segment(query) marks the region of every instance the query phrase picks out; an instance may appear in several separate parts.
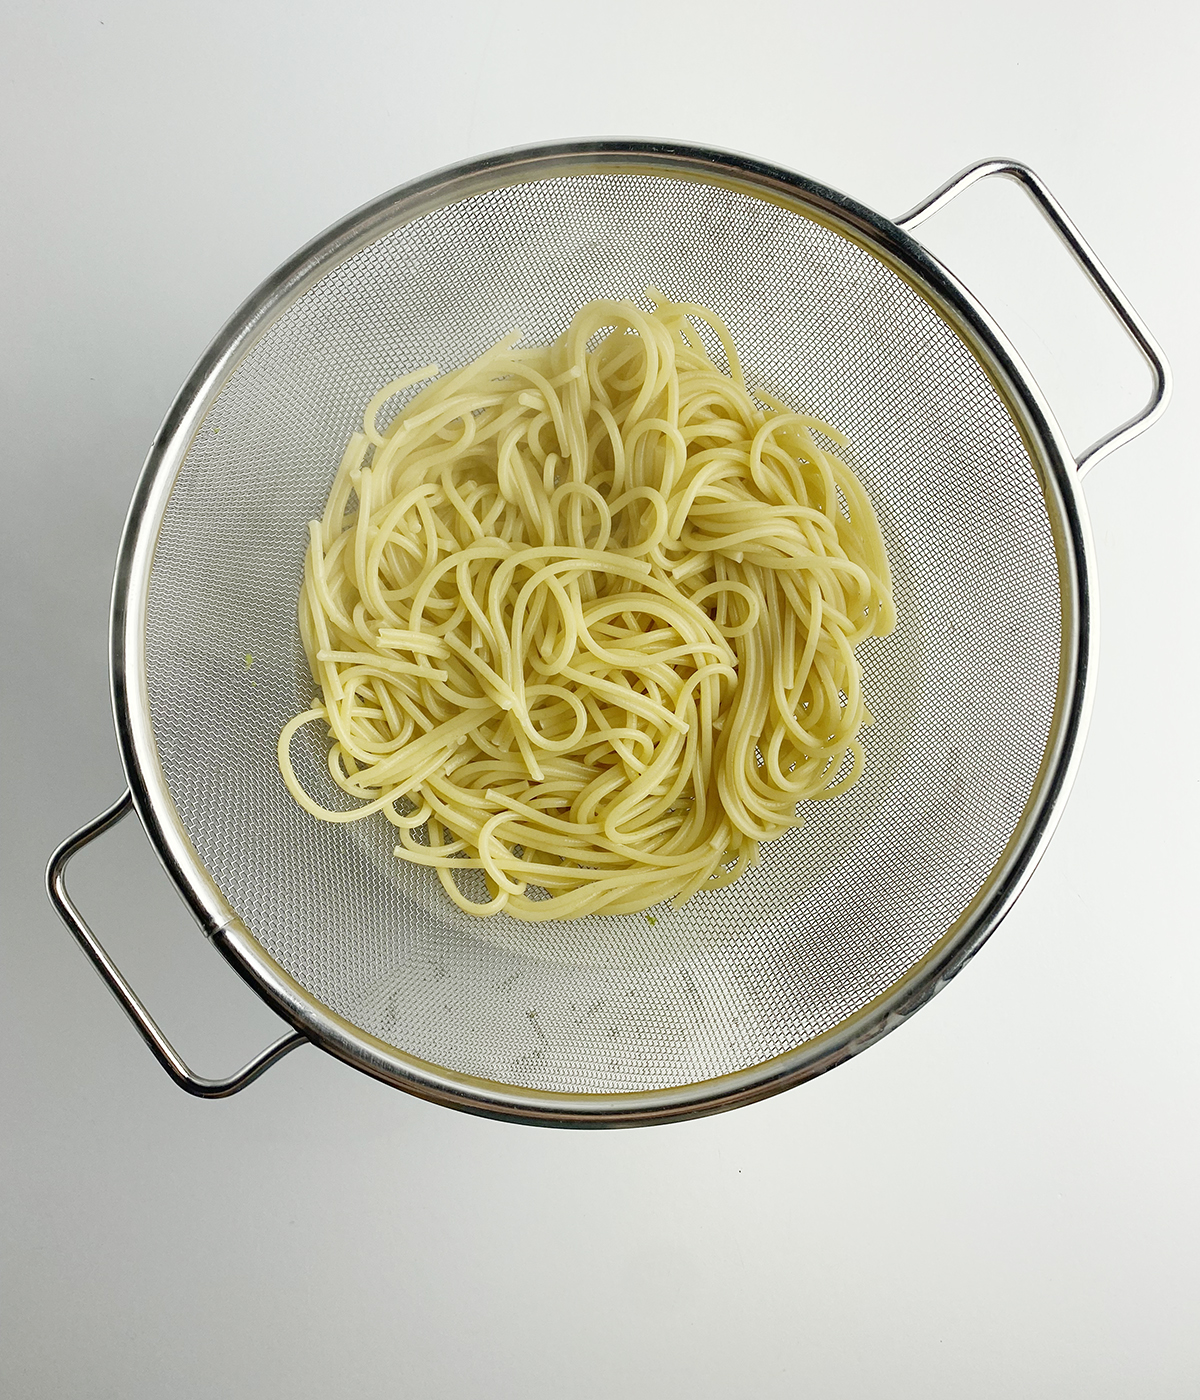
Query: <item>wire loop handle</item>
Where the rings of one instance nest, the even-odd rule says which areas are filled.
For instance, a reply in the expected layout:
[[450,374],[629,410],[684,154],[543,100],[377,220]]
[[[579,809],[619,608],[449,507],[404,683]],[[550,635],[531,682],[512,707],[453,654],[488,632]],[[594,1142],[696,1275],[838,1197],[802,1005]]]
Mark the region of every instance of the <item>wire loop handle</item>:
[[1102,459],[1147,429],[1163,412],[1171,394],[1171,374],[1164,355],[1145,324],[1068,215],[1036,173],[1022,162],[1004,158],[987,158],[964,168],[922,201],[894,221],[902,229],[909,232],[977,181],[997,175],[1019,182],[1054,229],[1136,345],[1152,372],[1153,385],[1149,401],[1139,412],[1094,442],[1076,460],[1081,476]]
[[232,1075],[225,1078],[206,1078],[195,1074],[175,1050],[88,925],[67,891],[65,880],[66,867],[75,854],[114,825],[132,810],[132,795],[127,789],[120,799],[62,843],[52,855],[46,871],[47,890],[52,903],[103,980],[128,1015],[158,1061],[178,1086],[194,1096],[208,1099],[223,1098],[239,1092],[290,1051],[307,1042],[307,1037],[291,1029]]

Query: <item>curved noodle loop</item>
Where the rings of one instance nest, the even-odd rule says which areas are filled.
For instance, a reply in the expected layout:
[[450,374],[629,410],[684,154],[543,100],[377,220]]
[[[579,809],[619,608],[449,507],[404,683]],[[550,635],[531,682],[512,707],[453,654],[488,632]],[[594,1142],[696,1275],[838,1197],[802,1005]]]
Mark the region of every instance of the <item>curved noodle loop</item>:
[[[433,364],[384,387],[373,398],[341,461],[322,520],[312,522],[300,607],[301,636],[322,699],[287,723],[278,741],[281,773],[294,799],[317,818],[346,822],[380,810],[397,829],[397,856],[435,868],[448,896],[467,912],[539,920],[636,911],[731,882],[758,858],[759,846],[798,824],[797,802],[840,794],[860,775],[863,756],[856,735],[865,718],[855,645],[894,626],[888,563],[871,504],[849,467],[817,440],[846,445],[837,430],[747,389],[729,332],[712,312],[650,293],[658,308],[649,314],[628,301],[591,301],[552,346],[520,349],[513,333],[467,367],[437,378]],[[329,726],[331,778],[364,806],[330,812],[301,789],[290,760],[291,737],[310,720]],[[384,431],[376,418],[395,393],[432,378]],[[459,890],[455,874],[480,869],[491,899],[476,903]],[[709,355],[695,323],[706,323],[724,348],[729,375]]]

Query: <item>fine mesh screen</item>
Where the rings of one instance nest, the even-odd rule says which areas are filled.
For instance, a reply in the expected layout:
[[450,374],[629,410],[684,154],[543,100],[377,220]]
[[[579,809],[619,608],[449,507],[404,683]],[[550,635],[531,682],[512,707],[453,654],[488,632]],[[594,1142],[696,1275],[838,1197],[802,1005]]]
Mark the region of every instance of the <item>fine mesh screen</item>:
[[[473,197],[395,229],[333,269],[268,327],[223,387],[186,456],[165,512],[151,574],[145,638],[151,720],[169,792],[199,857],[252,934],[301,985],[344,1018],[399,1049],[447,1068],[510,1084],[557,1091],[612,1092],[671,1087],[754,1065],[829,1031],[893,985],[940,939],[986,883],[1033,791],[1054,718],[1062,625],[1058,565],[1040,479],[1000,397],[967,347],[906,282],[859,246],[795,212],[732,190],[657,175],[599,174],[541,180]],[[515,326],[540,343],[556,336],[586,299],[638,295],[647,284],[714,308],[728,321],[750,380],[848,433],[852,462],[875,502],[894,571],[899,627],[860,649],[874,726],[865,732],[866,776],[842,799],[809,807],[806,825],[765,850],[763,864],[729,889],[697,895],[684,910],[541,925],[469,918],[448,903],[432,874],[395,859],[391,829],[381,817],[339,826],[316,822],[291,803],[275,766],[277,732],[313,692],[298,640],[296,605],[309,517],[319,514],[346,439],[378,385],[429,360],[458,367]],[[301,779],[322,802],[346,805],[323,771],[324,743],[311,726],[293,747]]]

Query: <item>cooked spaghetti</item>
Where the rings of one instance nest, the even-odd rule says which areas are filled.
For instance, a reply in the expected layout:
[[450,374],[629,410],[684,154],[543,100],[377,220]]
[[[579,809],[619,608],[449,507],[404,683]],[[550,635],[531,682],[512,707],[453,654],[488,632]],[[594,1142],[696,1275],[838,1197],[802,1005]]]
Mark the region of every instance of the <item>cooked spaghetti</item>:
[[[380,812],[397,828],[397,857],[435,868],[448,897],[468,913],[540,920],[633,912],[730,883],[758,859],[759,846],[799,824],[798,803],[844,793],[863,770],[858,730],[866,718],[855,645],[894,626],[889,567],[873,509],[861,484],[833,449],[847,444],[835,427],[790,410],[762,390],[749,393],[729,331],[711,311],[651,293],[653,313],[626,301],[591,301],[551,346],[520,349],[514,332],[466,367],[438,378],[433,364],[386,385],[372,398],[339,466],[322,520],[312,522],[299,611],[301,636],[321,698],[282,729],[278,764],[292,797],[317,818],[342,823]],[[332,781],[362,804],[346,811],[323,808],[299,784],[289,754],[295,731],[314,720],[328,726]],[[384,430],[377,419],[392,398],[431,378]],[[463,871],[481,870],[489,898],[475,901],[459,885]],[[728,373],[708,354],[700,326],[723,348]]]

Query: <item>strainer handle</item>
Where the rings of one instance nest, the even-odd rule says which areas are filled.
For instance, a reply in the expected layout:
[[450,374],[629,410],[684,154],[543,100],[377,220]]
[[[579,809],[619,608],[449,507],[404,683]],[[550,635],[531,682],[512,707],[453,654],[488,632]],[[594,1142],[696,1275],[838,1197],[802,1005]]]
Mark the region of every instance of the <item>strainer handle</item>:
[[1134,308],[1043,181],[1027,165],[1009,158],[987,158],[967,167],[894,222],[902,229],[909,232],[964,190],[981,179],[998,175],[1015,180],[1025,189],[1098,290],[1138,348],[1151,370],[1154,385],[1148,402],[1138,413],[1096,441],[1076,459],[1081,475],[1119,447],[1146,430],[1163,412],[1171,393],[1171,373],[1163,353]]
[[177,1053],[77,909],[65,886],[66,867],[74,854],[114,825],[133,808],[131,793],[127,790],[119,800],[61,844],[49,860],[46,877],[48,894],[57,911],[157,1059],[178,1086],[200,1098],[225,1098],[243,1089],[285,1055],[308,1039],[293,1029],[272,1044],[228,1078],[210,1079],[196,1075]]

